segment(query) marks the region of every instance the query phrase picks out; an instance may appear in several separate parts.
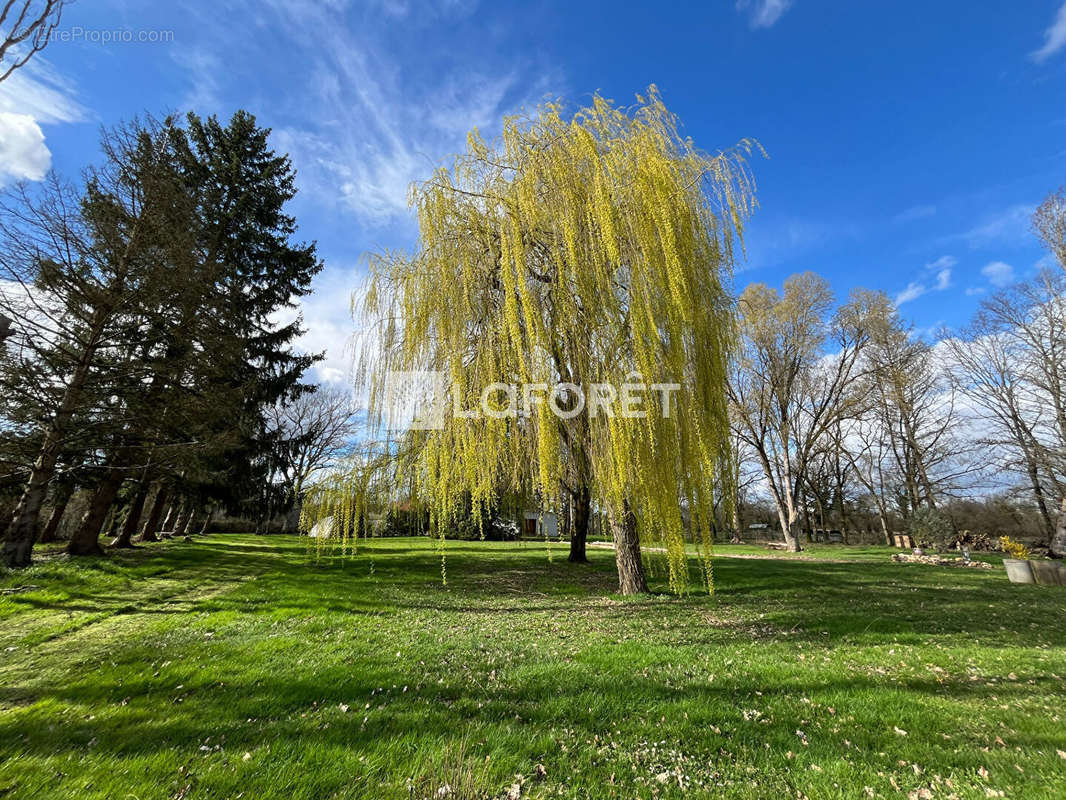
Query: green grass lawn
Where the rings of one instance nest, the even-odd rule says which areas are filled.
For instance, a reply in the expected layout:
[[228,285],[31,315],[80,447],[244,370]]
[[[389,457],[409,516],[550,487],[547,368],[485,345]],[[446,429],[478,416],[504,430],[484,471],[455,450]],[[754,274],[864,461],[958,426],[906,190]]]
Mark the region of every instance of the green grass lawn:
[[[812,554],[838,560],[717,558],[717,596],[619,598],[611,551],[591,550],[592,565],[570,565],[560,544],[551,563],[542,544],[447,543],[447,585],[434,544],[421,539],[362,542],[357,555],[318,557],[296,538],[214,535],[191,542],[167,542],[97,560],[46,560],[25,572],[0,574],[0,588],[33,587],[0,596],[0,798],[424,798],[511,797],[972,798],[1066,798],[1066,589],[1009,585],[1001,569],[987,571],[893,564],[888,549],[827,547]],[[757,548],[721,548],[721,553],[766,554]]]

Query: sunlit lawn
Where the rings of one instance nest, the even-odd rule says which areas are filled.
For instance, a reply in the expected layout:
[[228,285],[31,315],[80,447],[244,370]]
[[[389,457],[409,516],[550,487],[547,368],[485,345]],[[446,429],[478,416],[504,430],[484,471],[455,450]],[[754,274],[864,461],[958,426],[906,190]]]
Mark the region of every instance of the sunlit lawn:
[[[855,560],[844,563],[793,558],[718,558],[716,596],[619,598],[611,551],[590,549],[591,566],[570,565],[560,544],[550,562],[542,544],[447,543],[446,586],[435,544],[423,540],[375,540],[351,557],[317,556],[298,538],[214,535],[190,543],[168,542],[96,561],[47,560],[26,572],[0,575],[2,588],[35,587],[0,597],[0,798],[92,798],[571,797],[1048,798],[1066,798],[1066,589],[1010,585],[1002,572],[893,564],[883,548],[820,547],[807,556]],[[736,547],[721,551],[768,556],[764,547]]]

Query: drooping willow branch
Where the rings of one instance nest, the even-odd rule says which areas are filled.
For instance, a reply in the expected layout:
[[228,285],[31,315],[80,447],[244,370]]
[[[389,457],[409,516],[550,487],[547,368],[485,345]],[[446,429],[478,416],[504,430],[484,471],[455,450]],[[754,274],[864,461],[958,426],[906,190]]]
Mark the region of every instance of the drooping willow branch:
[[[597,508],[611,515],[635,514],[641,539],[666,548],[671,587],[684,592],[688,579],[685,532],[697,532],[710,585],[709,552],[714,514],[732,501],[726,374],[736,332],[729,284],[745,220],[754,207],[754,185],[746,160],[759,146],[746,140],[731,151],[711,156],[679,134],[677,121],[654,88],[631,109],[620,109],[601,97],[568,117],[559,104],[548,104],[532,117],[506,119],[500,139],[490,144],[473,131],[466,151],[411,192],[421,231],[414,255],[387,253],[374,257],[361,311],[375,331],[357,354],[355,377],[370,399],[371,421],[379,425],[389,371],[442,371],[453,394],[470,406],[491,383],[625,383],[638,374],[645,383],[676,382],[682,385],[668,410],[652,395],[644,417],[557,418],[544,402],[519,418],[447,418],[442,430],[409,435],[397,486],[378,488],[405,502],[416,494],[439,531],[465,512],[489,509],[502,493],[527,488],[548,508],[566,480],[589,486]],[[364,465],[321,489],[322,498],[309,523],[339,497],[373,483]]]

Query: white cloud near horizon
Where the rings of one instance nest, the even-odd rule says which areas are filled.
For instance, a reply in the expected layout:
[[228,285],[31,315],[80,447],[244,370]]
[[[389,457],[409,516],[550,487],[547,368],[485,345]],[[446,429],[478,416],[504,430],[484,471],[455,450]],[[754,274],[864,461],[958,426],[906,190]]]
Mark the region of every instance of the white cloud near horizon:
[[1044,32],[1044,43],[1040,48],[1030,53],[1030,59],[1039,64],[1066,47],[1066,2],[1059,9],[1054,20]]
[[775,24],[793,4],[793,0],[737,0],[736,9],[741,12],[750,11],[749,24],[752,29],[769,28]]

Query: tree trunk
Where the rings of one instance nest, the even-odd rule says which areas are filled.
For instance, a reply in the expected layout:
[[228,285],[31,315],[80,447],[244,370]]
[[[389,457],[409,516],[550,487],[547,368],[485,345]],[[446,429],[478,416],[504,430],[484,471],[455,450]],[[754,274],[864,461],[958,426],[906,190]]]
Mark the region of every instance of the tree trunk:
[[786,548],[787,552],[799,552],[802,550],[800,540],[803,534],[801,525],[798,516],[791,521],[785,532]]
[[141,518],[149,489],[149,484],[147,480],[142,480],[131,501],[118,535],[110,543],[111,547],[126,548],[133,548],[132,538]]
[[176,502],[171,503],[163,523],[160,529],[163,532],[172,532],[179,517],[183,509],[184,501],[180,499]]
[[164,486],[160,485],[157,490],[146,521],[141,531],[140,541],[145,542],[158,541],[157,531],[159,527],[159,522],[162,516],[165,506],[168,492]]
[[1058,516],[1055,534],[1050,543],[1050,553],[1053,558],[1066,558],[1066,496],[1061,500],[1061,506]]
[[786,545],[786,549],[791,552],[799,552],[800,548],[796,521],[797,515],[788,507],[782,507],[782,503],[777,502],[779,523]]
[[611,525],[616,555],[616,561],[619,579],[619,592],[624,595],[630,595],[647,593],[648,589],[644,566],[642,562],[636,518],[627,504],[619,520],[612,515]]
[[106,314],[99,309],[94,315],[88,332],[89,340],[64,391],[62,401],[46,430],[39,454],[32,467],[31,472],[5,535],[1,556],[6,566],[12,568],[29,566],[41,510],[49,484],[54,475],[62,443],[75,411],[81,401],[81,394],[89,375],[91,365],[99,345]]
[[50,543],[56,541],[57,532],[65,511],[74,491],[74,486],[70,484],[64,484],[58,490],[53,502],[52,511],[39,539],[40,543]]
[[81,556],[90,555],[102,555],[103,551],[99,543],[100,532],[117,493],[124,479],[123,470],[114,469],[109,471],[94,493],[88,509],[79,526],[72,536],[66,550],[68,554]]
[[210,509],[206,512],[203,524],[198,532],[201,535],[208,535],[209,528],[213,515],[213,511],[209,508]]
[[893,541],[891,533],[888,528],[886,515],[881,511],[879,509],[879,519],[884,539],[886,545],[891,546],[893,545]]
[[1032,460],[1028,460],[1027,470],[1033,494],[1039,510],[1049,542],[1054,538],[1056,525],[1052,520],[1046,503],[1043,489],[1040,482],[1038,468]]
[[569,561],[575,563],[587,563],[586,546],[589,527],[589,522],[591,503],[591,494],[590,489],[587,485],[581,487],[572,496],[572,500],[574,516],[573,523],[570,534],[570,546]]
[[814,530],[810,520],[809,498],[801,494],[802,509],[803,513],[803,525],[796,537],[798,543],[800,541],[800,537],[804,537],[809,543],[812,539]]
[[731,543],[741,543],[741,531],[740,506],[739,497],[735,497],[731,512],[731,524],[732,528]]
[[173,534],[175,538],[187,535],[188,530],[195,514],[195,506],[191,501],[187,501],[186,507],[175,526]]
[[42,453],[32,470],[25,489],[14,512],[13,519],[6,532],[2,552],[3,561],[8,568],[16,568],[29,566],[41,508],[47,492],[48,484],[53,474],[56,456],[44,461]]

